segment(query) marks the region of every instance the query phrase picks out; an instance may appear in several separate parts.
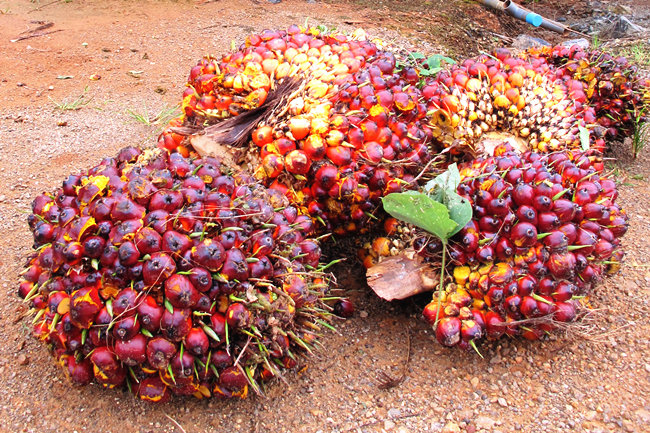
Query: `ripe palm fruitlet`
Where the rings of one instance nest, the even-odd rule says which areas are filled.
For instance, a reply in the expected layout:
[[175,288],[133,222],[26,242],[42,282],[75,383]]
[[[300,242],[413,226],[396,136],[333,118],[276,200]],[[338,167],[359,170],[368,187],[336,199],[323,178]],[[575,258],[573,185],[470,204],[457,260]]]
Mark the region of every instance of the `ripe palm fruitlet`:
[[245,173],[234,173],[214,158],[188,159],[177,153],[126,148],[115,158],[107,158],[93,168],[69,177],[57,191],[36,197],[28,221],[34,235],[34,252],[29,259],[19,286],[19,294],[34,309],[34,334],[49,345],[75,384],[85,384],[94,381],[108,387],[127,387],[143,400],[165,401],[173,394],[203,397],[245,397],[251,388],[259,393],[260,383],[295,365],[298,357],[312,350],[333,309],[322,302],[329,286],[327,274],[318,271],[321,251],[317,240],[310,238],[311,224],[306,224],[284,195],[263,186]]

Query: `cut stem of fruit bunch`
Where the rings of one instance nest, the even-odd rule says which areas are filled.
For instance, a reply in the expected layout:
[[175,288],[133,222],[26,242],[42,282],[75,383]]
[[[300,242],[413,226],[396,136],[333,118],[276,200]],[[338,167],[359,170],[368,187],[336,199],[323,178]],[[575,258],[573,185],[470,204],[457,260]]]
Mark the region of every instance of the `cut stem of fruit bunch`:
[[[423,60],[400,59],[378,40],[369,41],[361,31],[351,36],[335,33],[323,34],[317,29],[292,26],[285,31],[266,30],[251,36],[234,52],[218,57],[205,57],[191,70],[183,101],[184,111],[160,137],[159,146],[186,154],[193,150],[192,144],[200,139],[199,153],[224,152],[221,144],[228,143],[244,129],[253,131],[246,151],[237,153],[265,184],[284,193],[315,220],[317,227],[340,234],[366,231],[380,212],[381,197],[408,189],[415,189],[424,182],[414,182],[419,173],[445,148],[452,148],[434,167],[443,166],[464,153],[481,155],[483,138],[493,131],[511,134],[531,149],[544,152],[566,149],[589,148],[605,151],[605,138],[629,136],[635,119],[643,115],[642,104],[649,99],[648,86],[637,76],[635,67],[622,58],[613,58],[605,53],[564,46],[539,48],[515,55],[505,49],[463,61],[435,75],[430,74]],[[290,80],[301,85],[279,99],[267,96]],[[602,162],[595,153],[593,165],[601,170]],[[249,116],[252,110],[261,109],[259,115]],[[267,98],[275,101],[266,105]]]
[[[604,275],[618,271],[623,255],[619,239],[627,230],[627,214],[615,203],[618,193],[615,183],[594,169],[588,156],[579,151],[563,151],[546,155],[533,152],[517,153],[507,144],[495,148],[495,156],[479,158],[460,165],[461,180],[456,192],[470,202],[473,209],[472,219],[449,241],[449,265],[444,269],[448,276],[442,291],[433,294],[433,301],[424,308],[424,318],[434,326],[437,338],[443,345],[469,347],[484,338],[496,339],[505,334],[511,336],[520,335],[528,339],[537,339],[556,328],[557,324],[573,321],[583,302]],[[392,231],[380,241],[411,247],[436,267],[440,261],[442,242],[430,238],[424,230],[389,219],[386,225]],[[372,248],[366,252],[373,259],[365,263],[381,262],[383,256],[400,253]]]
[[250,390],[261,393],[261,383],[296,365],[300,358],[318,346],[321,333],[330,327],[331,308],[322,301],[329,295],[330,276],[321,271],[319,242],[309,237],[314,224],[276,190],[266,188],[245,173],[234,172],[214,158],[189,159],[175,153],[124,148],[116,158],[107,158],[93,168],[70,176],[57,191],[40,195],[33,201],[29,224],[34,236],[34,249],[21,278],[19,293],[34,311],[34,335],[48,344],[75,384],[86,384],[95,381],[109,388],[126,386],[143,400],[166,401],[172,394],[205,397],[245,397]]

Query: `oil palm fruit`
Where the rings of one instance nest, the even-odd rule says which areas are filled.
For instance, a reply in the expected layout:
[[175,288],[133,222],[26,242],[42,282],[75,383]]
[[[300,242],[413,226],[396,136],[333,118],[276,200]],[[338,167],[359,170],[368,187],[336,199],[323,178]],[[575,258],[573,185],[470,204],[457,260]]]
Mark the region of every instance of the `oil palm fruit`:
[[310,224],[305,224],[287,198],[243,173],[234,173],[214,158],[188,159],[177,153],[126,148],[115,158],[106,158],[99,165],[69,178],[56,192],[43,194],[34,199],[30,221],[35,243],[17,291],[34,310],[34,335],[49,345],[74,382],[84,384],[94,381],[108,387],[127,386],[144,401],[166,401],[171,394],[228,397],[245,397],[250,389],[260,392],[260,381],[277,375],[318,344],[319,333],[328,323],[333,308],[323,303],[329,285],[327,275],[319,271],[321,254],[317,239],[310,238]]
[[[578,151],[566,151],[545,155],[533,152],[518,154],[507,143],[495,147],[495,156],[479,158],[460,165],[461,182],[456,191],[473,204],[474,216],[450,241],[448,274],[451,278],[442,293],[436,292],[423,313],[426,320],[435,327],[437,339],[444,345],[469,347],[482,337],[497,338],[504,334],[519,335],[529,339],[537,339],[554,328],[558,322],[572,321],[582,305],[580,300],[591,293],[598,282],[612,267],[617,268],[623,256],[619,240],[627,229],[627,215],[616,203],[617,193],[615,184],[592,167],[588,156]],[[382,259],[410,247],[436,267],[441,261],[441,244],[422,230],[389,218],[384,226],[386,234],[367,244],[360,254],[365,266],[371,266]],[[533,218],[529,213],[537,213],[544,218]]]

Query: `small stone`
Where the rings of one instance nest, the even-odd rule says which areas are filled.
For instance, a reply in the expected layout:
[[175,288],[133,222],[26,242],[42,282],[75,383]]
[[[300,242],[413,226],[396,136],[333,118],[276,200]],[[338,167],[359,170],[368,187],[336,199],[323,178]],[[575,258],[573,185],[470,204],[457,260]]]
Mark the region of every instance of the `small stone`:
[[495,423],[495,422],[492,418],[485,416],[478,416],[475,421],[476,428],[480,430],[490,430],[494,427]]
[[479,383],[479,381],[478,377],[473,377],[470,381],[470,382],[473,387],[477,387]]
[[4,202],[6,199],[6,195],[0,195],[0,202]]
[[460,433],[460,427],[455,422],[451,421],[445,425],[442,431],[442,433]]
[[27,365],[29,362],[29,358],[25,355],[24,354],[20,354],[18,357],[18,361],[19,365]]
[[497,402],[500,406],[505,407],[509,406],[505,398],[501,397],[500,396],[497,400]]
[[366,311],[360,311],[359,315],[361,319],[362,318],[367,318],[368,316],[368,312]]
[[585,414],[585,420],[590,421],[592,421],[596,418],[597,412],[593,410],[589,411]]
[[650,421],[650,412],[643,408],[641,408],[637,410],[636,409],[635,413],[639,419],[645,423],[649,423]]
[[397,408],[390,408],[387,413],[388,417],[393,419],[401,416],[401,410]]
[[384,423],[384,428],[386,431],[391,430],[395,427],[395,423],[391,420],[385,420]]

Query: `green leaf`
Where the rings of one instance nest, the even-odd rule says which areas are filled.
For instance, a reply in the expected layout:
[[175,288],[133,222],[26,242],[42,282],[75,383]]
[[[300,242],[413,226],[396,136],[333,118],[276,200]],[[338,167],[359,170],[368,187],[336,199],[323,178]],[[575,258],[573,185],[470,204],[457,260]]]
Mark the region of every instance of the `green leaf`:
[[431,233],[440,239],[441,241],[446,242],[452,233],[458,226],[456,222],[450,218],[448,208],[425,194],[411,191],[407,193],[393,193],[383,198],[383,205],[385,210],[392,216],[421,228]]
[[421,53],[417,52],[413,52],[409,54],[409,57],[416,60],[420,59],[424,59],[426,57]]
[[425,186],[425,190],[433,194],[434,198],[439,195],[438,201],[445,203],[444,196],[448,193],[455,193],[461,180],[460,174],[455,162],[449,166],[446,171],[430,181]]
[[471,220],[473,213],[471,203],[467,200],[454,192],[447,194],[448,203],[446,203],[448,208],[450,218],[458,225],[449,235],[451,237],[459,231]]
[[581,125],[579,125],[579,134],[581,145],[582,150],[585,151],[589,149],[590,147],[590,141],[589,136],[590,134],[588,129]]

